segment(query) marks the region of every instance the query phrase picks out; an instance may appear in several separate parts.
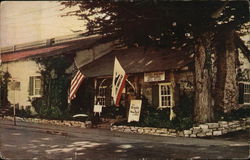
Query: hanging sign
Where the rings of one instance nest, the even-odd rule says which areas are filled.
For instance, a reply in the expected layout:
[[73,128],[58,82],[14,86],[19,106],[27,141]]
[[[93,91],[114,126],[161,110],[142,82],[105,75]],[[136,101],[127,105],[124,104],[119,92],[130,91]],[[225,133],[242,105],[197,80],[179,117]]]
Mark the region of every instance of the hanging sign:
[[151,82],[160,81],[164,81],[165,79],[165,72],[152,72],[148,73],[144,73],[144,82]]
[[128,118],[128,122],[136,121],[137,122],[139,121],[140,115],[141,110],[142,100],[131,100],[130,105],[129,113]]

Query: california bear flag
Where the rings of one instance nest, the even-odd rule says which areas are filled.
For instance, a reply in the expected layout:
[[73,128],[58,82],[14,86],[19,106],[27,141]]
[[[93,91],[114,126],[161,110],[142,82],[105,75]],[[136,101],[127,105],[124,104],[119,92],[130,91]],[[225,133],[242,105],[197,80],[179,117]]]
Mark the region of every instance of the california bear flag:
[[113,100],[115,105],[118,106],[119,104],[120,99],[121,97],[122,91],[125,85],[125,83],[127,76],[124,70],[120,64],[117,58],[115,56],[114,69],[113,75],[112,90],[112,94]]

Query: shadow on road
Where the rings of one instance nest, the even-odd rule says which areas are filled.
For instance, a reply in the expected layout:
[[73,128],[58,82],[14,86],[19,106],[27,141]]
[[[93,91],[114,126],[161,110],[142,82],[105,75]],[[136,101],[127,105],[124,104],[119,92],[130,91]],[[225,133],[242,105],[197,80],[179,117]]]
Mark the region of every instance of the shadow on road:
[[[246,141],[246,137],[249,138],[249,132],[247,131],[236,132],[219,137],[210,138],[209,142],[205,142],[205,140],[200,139],[188,139],[174,138],[156,137],[141,135],[122,134],[113,132],[101,131],[97,129],[83,129],[83,132],[75,136],[73,134],[73,129],[69,128],[64,131],[72,131],[72,132],[64,132],[68,134],[61,134],[60,130],[46,130],[37,128],[21,127],[12,127],[5,125],[0,127],[0,151],[5,158],[16,159],[142,159],[146,158],[153,159],[165,159],[169,158],[186,159],[188,158],[193,159],[221,159],[244,158],[248,157],[249,146],[242,142],[243,145],[239,145],[231,146],[227,143],[218,145],[221,141],[221,139],[231,140],[236,142],[239,140]],[[170,140],[174,141],[178,141],[179,144],[169,143],[165,142]],[[217,144],[211,143],[211,141],[217,140],[218,138]],[[194,143],[190,143],[191,140]]]

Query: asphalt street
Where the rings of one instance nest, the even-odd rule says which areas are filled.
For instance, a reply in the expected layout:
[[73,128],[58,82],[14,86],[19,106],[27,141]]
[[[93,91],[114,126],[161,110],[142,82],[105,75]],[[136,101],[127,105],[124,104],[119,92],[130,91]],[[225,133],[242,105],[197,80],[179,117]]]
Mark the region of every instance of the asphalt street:
[[168,158],[181,159],[234,159],[247,159],[249,156],[249,130],[222,137],[204,139],[194,138],[170,137],[166,137],[147,135],[142,135],[116,132],[112,132],[106,129],[87,129],[38,124],[22,122],[17,122],[17,126],[13,126],[13,122],[0,120],[0,155],[6,159],[71,159],[75,160],[76,159],[164,159]]

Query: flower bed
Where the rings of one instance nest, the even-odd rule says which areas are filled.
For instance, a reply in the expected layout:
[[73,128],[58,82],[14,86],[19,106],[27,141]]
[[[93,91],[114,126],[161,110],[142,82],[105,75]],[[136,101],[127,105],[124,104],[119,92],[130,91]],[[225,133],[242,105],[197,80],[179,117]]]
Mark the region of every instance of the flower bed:
[[177,137],[175,136],[188,137],[202,137],[215,136],[219,136],[227,133],[242,130],[246,130],[244,129],[250,128],[250,117],[246,118],[243,118],[239,120],[235,121],[228,121],[230,122],[224,121],[220,121],[216,123],[209,123],[201,124],[197,126],[193,127],[188,130],[178,131],[174,129],[161,128],[145,127],[125,126],[118,126],[114,125],[111,127],[111,131],[116,131],[129,133],[146,134],[154,135],[167,136],[172,136]]

